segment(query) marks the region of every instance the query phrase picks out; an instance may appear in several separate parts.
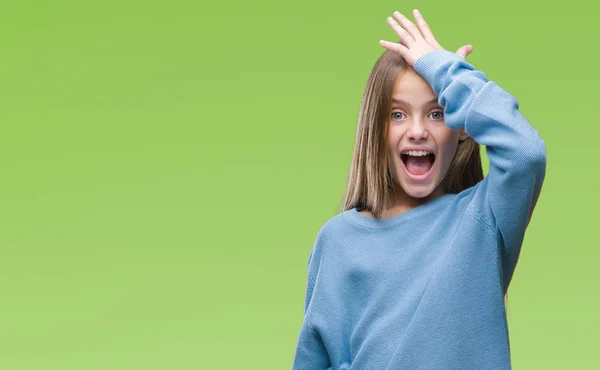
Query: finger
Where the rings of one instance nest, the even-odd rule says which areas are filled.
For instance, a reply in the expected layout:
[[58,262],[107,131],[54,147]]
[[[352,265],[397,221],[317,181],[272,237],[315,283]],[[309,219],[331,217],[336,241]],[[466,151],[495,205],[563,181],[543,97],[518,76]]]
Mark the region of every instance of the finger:
[[394,31],[400,38],[401,41],[404,45],[409,46],[409,44],[415,41],[415,39],[391,17],[388,17],[388,22]]
[[407,47],[399,43],[392,42],[383,40],[380,40],[379,43],[388,50],[395,52],[399,54],[404,58],[406,58],[407,53],[408,49]]
[[464,45],[458,49],[456,53],[464,58],[466,58],[467,55],[471,53],[473,49],[472,45]]
[[406,17],[397,11],[396,10],[393,14],[400,24],[415,40],[424,38],[421,32],[413,22],[411,21]]
[[416,22],[423,36],[430,44],[437,43],[437,42],[429,26],[422,15],[418,9],[414,9],[413,11]]
[[456,54],[464,58],[468,54],[468,50],[467,46],[461,46],[456,52]]

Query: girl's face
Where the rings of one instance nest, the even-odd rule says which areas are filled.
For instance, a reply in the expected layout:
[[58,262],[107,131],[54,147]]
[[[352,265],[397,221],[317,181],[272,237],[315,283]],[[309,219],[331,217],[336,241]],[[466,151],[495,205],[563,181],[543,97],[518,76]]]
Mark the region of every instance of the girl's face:
[[465,129],[453,130],[446,126],[443,115],[443,109],[437,102],[438,98],[427,81],[410,67],[396,81],[393,93],[392,112],[389,118],[388,131],[388,148],[392,175],[394,179],[396,187],[400,186],[402,191],[398,192],[402,198],[426,198],[433,199],[443,194],[443,189],[439,186],[446,174],[455,154],[459,139],[464,140],[467,136]]

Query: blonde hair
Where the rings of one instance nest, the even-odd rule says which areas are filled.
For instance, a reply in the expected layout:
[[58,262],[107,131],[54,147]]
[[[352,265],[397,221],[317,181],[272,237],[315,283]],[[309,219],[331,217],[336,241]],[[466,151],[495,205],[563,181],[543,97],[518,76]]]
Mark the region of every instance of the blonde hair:
[[[368,78],[360,107],[354,147],[346,190],[339,212],[343,212],[355,208],[365,208],[377,219],[383,218],[394,199],[394,181],[390,170],[387,146],[387,132],[391,110],[392,96],[396,79],[412,67],[399,54],[386,50],[376,62]],[[468,137],[458,143],[457,150],[446,175],[440,184],[444,193],[458,193],[475,185],[484,178],[481,160],[479,143]],[[505,306],[507,302],[507,295],[505,294]]]

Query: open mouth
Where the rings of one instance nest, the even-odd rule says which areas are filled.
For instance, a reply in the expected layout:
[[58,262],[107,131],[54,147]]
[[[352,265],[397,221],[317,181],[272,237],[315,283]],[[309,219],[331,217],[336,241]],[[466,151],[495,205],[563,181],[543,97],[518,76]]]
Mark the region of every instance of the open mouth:
[[418,177],[423,177],[429,174],[432,168],[435,161],[435,155],[431,153],[424,154],[422,151],[417,153],[405,153],[401,154],[401,158],[404,164],[406,171],[411,175]]

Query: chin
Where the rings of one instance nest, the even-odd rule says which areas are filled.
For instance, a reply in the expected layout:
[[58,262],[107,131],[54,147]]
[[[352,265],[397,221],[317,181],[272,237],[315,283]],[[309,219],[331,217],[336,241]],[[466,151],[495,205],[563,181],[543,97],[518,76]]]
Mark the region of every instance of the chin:
[[440,187],[440,182],[436,173],[432,173],[430,178],[426,182],[420,183],[416,183],[407,178],[403,178],[399,183],[401,187],[403,192],[410,197],[415,198],[421,199],[430,197],[438,192],[435,191]]
[[409,196],[415,198],[425,198],[431,195],[435,189],[428,188],[430,187],[420,189],[416,189],[413,187],[403,187],[404,192]]

